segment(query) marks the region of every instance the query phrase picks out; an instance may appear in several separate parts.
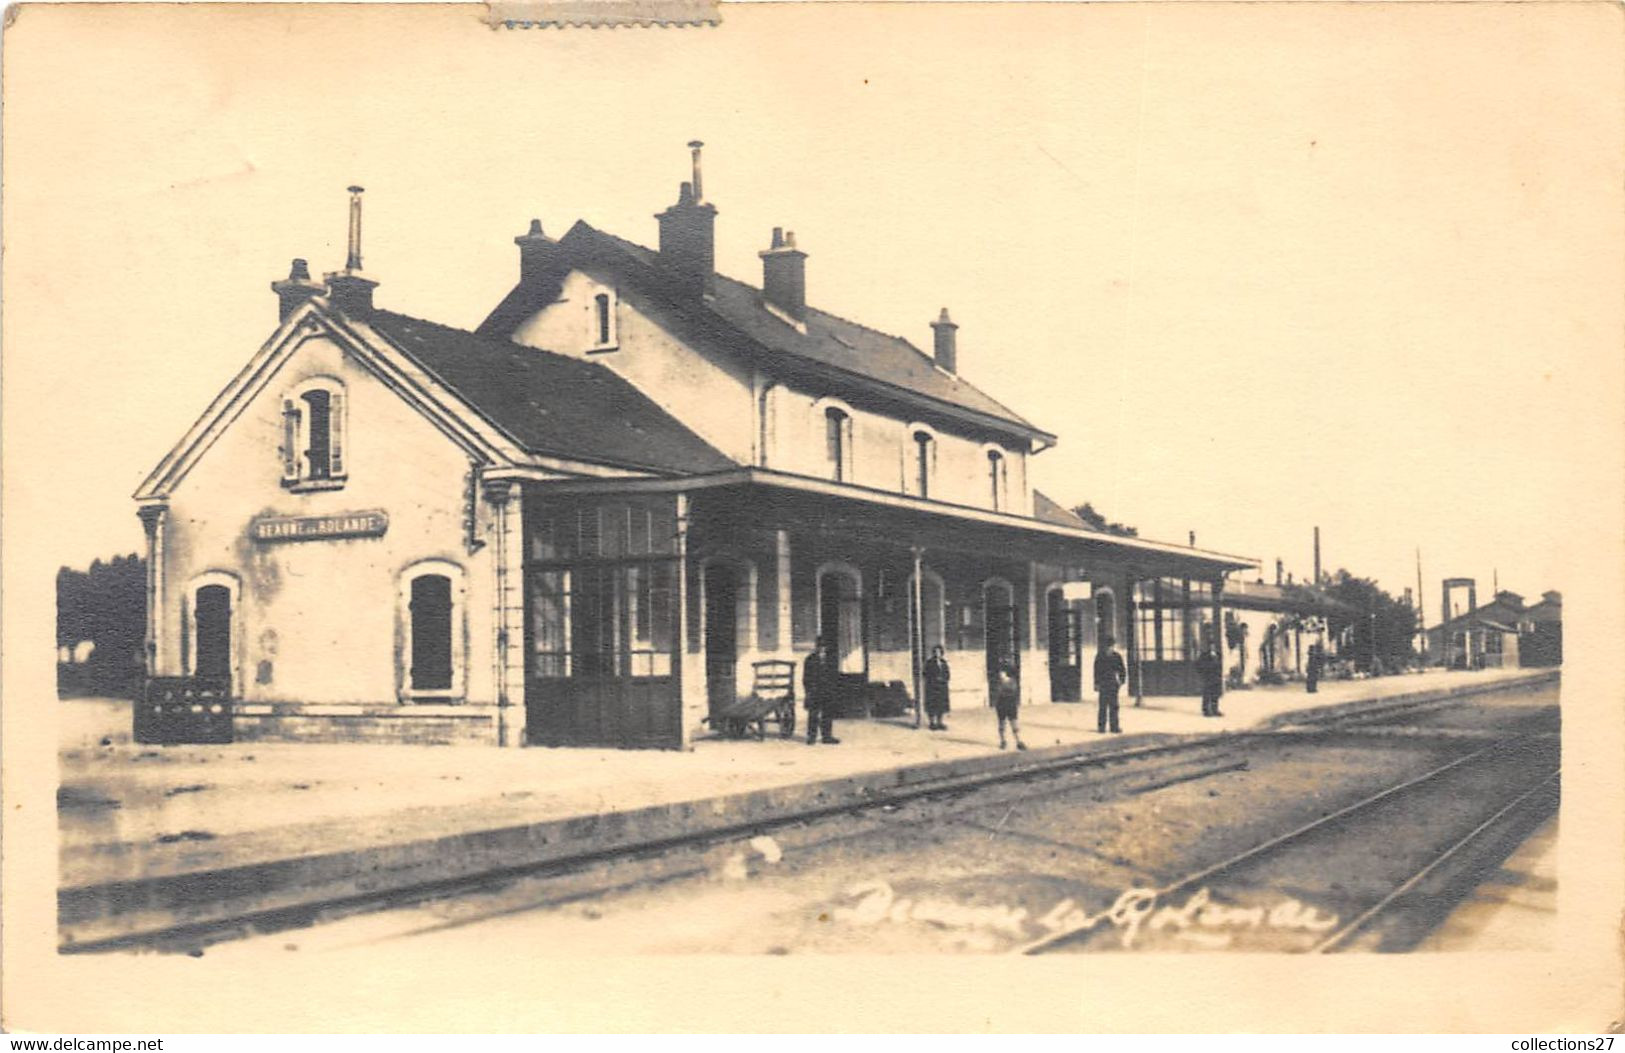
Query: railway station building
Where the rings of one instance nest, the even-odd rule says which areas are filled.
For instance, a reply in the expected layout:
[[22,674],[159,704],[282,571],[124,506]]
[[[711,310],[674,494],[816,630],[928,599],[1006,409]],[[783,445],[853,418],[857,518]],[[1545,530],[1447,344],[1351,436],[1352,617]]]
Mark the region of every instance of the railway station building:
[[579,223],[555,239],[535,222],[518,238],[519,279],[476,329],[457,329],[379,307],[360,259],[360,188],[353,188],[346,266],[315,280],[302,260],[275,283],[276,329],[136,492],[148,553],[148,676],[213,685],[230,703],[235,738],[681,748],[708,731],[707,719],[750,689],[754,661],[805,658],[821,635],[835,648],[849,713],[913,705],[923,658],[939,644],[951,661],[955,708],[987,704],[990,670],[1012,664],[1028,702],[1089,699],[1089,668],[1102,636],[1112,635],[1136,665],[1135,598],[1142,582],[1193,581],[1218,618],[1226,574],[1256,565],[1246,558],[1094,531],[1031,486],[1028,463],[1058,439],[974,386],[947,309],[930,321],[930,351],[810,305],[806,251],[780,229],[763,238],[759,285],[714,272],[717,208],[704,193],[696,144],[691,178],[658,217],[658,243],[651,249]]

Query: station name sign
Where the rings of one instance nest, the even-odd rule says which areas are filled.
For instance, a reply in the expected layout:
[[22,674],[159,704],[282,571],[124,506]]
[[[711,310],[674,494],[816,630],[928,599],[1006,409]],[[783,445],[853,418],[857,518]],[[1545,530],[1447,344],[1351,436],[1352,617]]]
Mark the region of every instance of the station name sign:
[[382,536],[388,528],[388,515],[382,510],[367,511],[339,513],[334,515],[303,517],[260,517],[251,521],[250,534],[253,539],[259,541],[289,541]]

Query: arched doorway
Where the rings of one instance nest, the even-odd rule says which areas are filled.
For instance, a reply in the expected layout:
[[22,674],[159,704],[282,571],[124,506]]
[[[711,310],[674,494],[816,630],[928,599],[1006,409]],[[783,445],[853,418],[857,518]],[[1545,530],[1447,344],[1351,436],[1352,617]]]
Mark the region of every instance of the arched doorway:
[[1095,598],[1096,639],[1098,647],[1104,647],[1107,638],[1116,638],[1116,614],[1115,595],[1109,590],[1097,590]]
[[833,650],[837,660],[838,671],[843,674],[867,674],[867,658],[861,587],[861,578],[855,568],[843,565],[826,565],[818,573],[819,633]]
[[704,567],[704,639],[708,704],[711,712],[715,714],[732,705],[738,697],[737,690],[739,577],[735,568],[725,563],[711,562]]
[[1060,585],[1050,588],[1047,594],[1048,661],[1052,702],[1076,702],[1081,700],[1081,678],[1083,631],[1083,613],[1075,602],[1069,601]]
[[983,605],[985,636],[986,673],[989,685],[989,699],[991,704],[994,681],[1000,666],[1008,666],[1019,681],[1020,669],[1017,653],[1017,628],[1012,585],[1000,579],[993,579],[983,584]]
[[194,598],[196,653],[194,671],[197,679],[212,681],[229,693],[232,689],[232,591],[226,585],[210,584],[197,589]]

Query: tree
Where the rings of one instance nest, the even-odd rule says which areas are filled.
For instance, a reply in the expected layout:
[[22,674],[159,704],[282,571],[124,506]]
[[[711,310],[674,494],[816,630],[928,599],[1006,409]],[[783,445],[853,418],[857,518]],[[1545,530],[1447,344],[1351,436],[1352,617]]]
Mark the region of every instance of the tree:
[[1089,528],[1103,532],[1120,536],[1134,537],[1138,535],[1137,528],[1117,522],[1109,522],[1106,517],[1095,510],[1089,501],[1071,509],[1072,513],[1082,519]]
[[142,651],[146,621],[145,560],[134,554],[113,557],[109,562],[94,559],[87,572],[60,567],[57,577],[57,646],[72,647],[88,639],[94,646],[76,687],[102,694],[127,694],[138,689],[144,666]]
[[1397,668],[1414,660],[1414,636],[1417,615],[1409,602],[1394,597],[1379,587],[1374,580],[1356,577],[1345,569],[1339,569],[1328,581],[1324,590],[1328,596],[1351,608],[1352,652],[1364,667],[1370,669],[1379,663],[1386,668]]

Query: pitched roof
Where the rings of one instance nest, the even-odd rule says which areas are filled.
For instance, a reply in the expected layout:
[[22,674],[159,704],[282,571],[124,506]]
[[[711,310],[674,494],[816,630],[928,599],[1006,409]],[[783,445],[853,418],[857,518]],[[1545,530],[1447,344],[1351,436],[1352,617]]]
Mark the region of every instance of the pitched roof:
[[1504,629],[1507,623],[1518,621],[1522,612],[1511,608],[1498,600],[1495,600],[1469,611],[1455,616],[1428,630],[1448,629],[1471,624],[1480,624]]
[[371,326],[532,453],[677,474],[712,472],[734,467],[734,462],[699,437],[623,378],[599,364],[528,347],[376,308],[367,320]]
[[1338,617],[1348,617],[1358,613],[1355,609],[1312,586],[1275,584],[1259,581],[1236,580],[1227,583],[1224,592],[1224,604],[1239,608]]
[[1034,518],[1059,525],[1087,529],[1087,524],[1079,517],[1040,491],[1033,489],[1034,507]]
[[[983,426],[1053,443],[1052,436],[961,378],[938,368],[932,357],[900,338],[808,306],[802,332],[765,307],[760,289],[720,274],[716,276],[712,294],[702,302],[690,300],[684,312],[672,298],[662,298],[663,305],[676,309],[715,343],[755,354],[767,369],[808,368],[830,382],[877,386],[882,394],[906,403],[963,414]],[[670,280],[657,252],[577,222],[557,245],[566,257],[601,263],[635,282],[641,279],[659,289]],[[544,306],[556,291],[540,281],[514,288],[478,329],[483,334],[507,337],[527,315]]]

